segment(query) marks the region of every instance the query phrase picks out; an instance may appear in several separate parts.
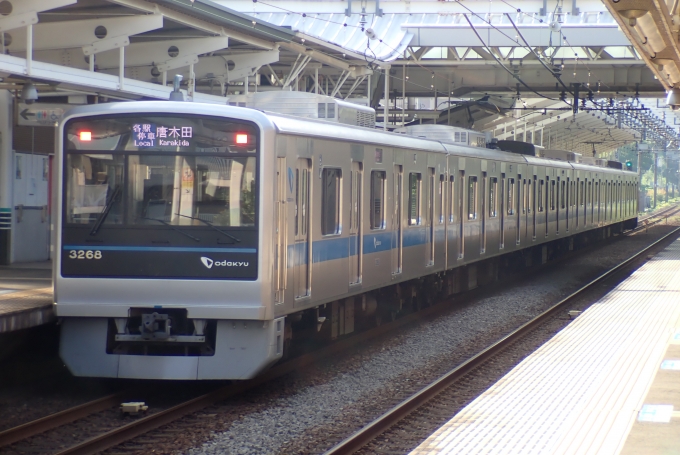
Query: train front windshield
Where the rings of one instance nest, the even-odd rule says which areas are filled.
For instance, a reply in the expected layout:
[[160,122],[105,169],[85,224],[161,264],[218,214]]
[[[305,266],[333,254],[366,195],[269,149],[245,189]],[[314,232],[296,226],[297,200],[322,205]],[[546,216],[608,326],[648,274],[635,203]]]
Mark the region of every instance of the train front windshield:
[[162,116],[155,115],[100,117],[72,120],[65,127],[62,244],[62,274],[66,276],[101,276],[219,278],[255,278],[257,236],[258,130],[254,124],[228,119],[197,116]]

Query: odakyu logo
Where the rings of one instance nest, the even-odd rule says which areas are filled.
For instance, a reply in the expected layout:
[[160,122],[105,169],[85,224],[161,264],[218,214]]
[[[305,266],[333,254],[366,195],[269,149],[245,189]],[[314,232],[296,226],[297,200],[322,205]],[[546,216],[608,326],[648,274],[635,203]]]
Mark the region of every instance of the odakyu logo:
[[225,260],[221,261],[214,261],[213,259],[206,257],[200,257],[201,261],[206,268],[211,269],[213,266],[218,267],[249,267],[249,261],[229,261]]

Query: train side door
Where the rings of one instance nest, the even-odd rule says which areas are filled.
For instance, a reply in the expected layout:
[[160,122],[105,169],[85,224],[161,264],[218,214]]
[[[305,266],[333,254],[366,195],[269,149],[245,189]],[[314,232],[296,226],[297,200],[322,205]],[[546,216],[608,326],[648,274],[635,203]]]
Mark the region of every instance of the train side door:
[[393,197],[394,205],[392,225],[393,227],[393,236],[392,261],[392,275],[400,274],[402,270],[403,250],[402,252],[403,240],[402,213],[403,195],[403,165],[395,165],[393,172]]
[[349,244],[350,270],[350,285],[361,283],[362,263],[362,209],[363,167],[361,162],[352,161],[351,178],[351,197],[350,220]]
[[294,280],[295,298],[302,298],[310,295],[310,236],[309,232],[310,220],[310,185],[311,167],[310,160],[306,159],[298,159],[295,171],[294,183],[295,197],[295,205],[294,236],[295,240],[294,257]]
[[275,220],[275,230],[276,241],[274,262],[275,266],[275,303],[280,304],[284,302],[287,277],[287,211],[286,200],[288,192],[286,158],[277,158],[277,194]]

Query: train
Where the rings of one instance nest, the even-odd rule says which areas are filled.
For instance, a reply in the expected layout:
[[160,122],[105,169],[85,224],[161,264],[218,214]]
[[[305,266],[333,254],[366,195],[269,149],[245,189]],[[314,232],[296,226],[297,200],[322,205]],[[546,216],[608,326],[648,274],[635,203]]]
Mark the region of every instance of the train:
[[376,324],[436,298],[473,288],[497,276],[499,265],[510,260],[525,264],[545,262],[553,250],[573,247],[574,242],[592,241],[637,225],[637,175],[626,170],[510,152],[234,106],[165,101],[142,101],[83,106],[70,111],[59,126],[54,202],[56,208],[54,287],[55,310],[60,322],[60,356],[74,376],[171,380],[238,380],[252,378],[289,354],[291,341],[306,336],[330,340],[348,335],[367,324]]

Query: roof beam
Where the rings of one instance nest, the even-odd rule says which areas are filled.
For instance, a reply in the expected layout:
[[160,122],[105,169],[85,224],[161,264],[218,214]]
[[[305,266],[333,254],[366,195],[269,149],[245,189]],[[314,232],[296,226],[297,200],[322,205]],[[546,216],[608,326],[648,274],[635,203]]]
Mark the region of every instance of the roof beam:
[[165,17],[171,20],[190,27],[216,35],[232,38],[240,42],[264,49],[273,50],[277,47],[273,41],[268,41],[247,35],[243,33],[232,30],[227,31],[221,26],[197,19],[188,15],[160,5],[151,1],[143,0],[108,0],[111,2],[124,6],[151,14],[161,14]]

